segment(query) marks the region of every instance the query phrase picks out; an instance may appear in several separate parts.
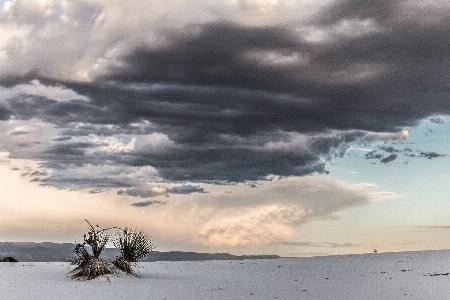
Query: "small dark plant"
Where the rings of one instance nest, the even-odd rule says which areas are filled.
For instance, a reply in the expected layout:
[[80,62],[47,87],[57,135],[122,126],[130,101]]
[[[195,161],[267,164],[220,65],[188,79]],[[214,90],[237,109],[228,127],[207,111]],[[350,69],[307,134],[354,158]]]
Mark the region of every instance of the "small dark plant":
[[[76,245],[74,252],[76,256],[72,262],[78,266],[71,272],[73,273],[72,278],[75,279],[90,280],[103,275],[111,274],[112,271],[108,264],[99,257],[110,237],[107,232],[111,228],[103,229],[96,225],[97,229],[96,229],[86,220],[90,227],[88,233],[83,236],[83,242]],[[86,246],[90,246],[91,250],[91,254],[86,247]]]
[[112,241],[114,245],[120,252],[120,256],[115,259],[113,263],[117,268],[125,272],[133,275],[138,276],[133,270],[131,264],[136,262],[150,253],[155,249],[152,239],[144,232],[128,228],[123,229],[118,227],[115,238]]
[[0,257],[0,262],[18,262],[18,260],[17,260],[13,257],[11,256],[7,256],[9,257]]

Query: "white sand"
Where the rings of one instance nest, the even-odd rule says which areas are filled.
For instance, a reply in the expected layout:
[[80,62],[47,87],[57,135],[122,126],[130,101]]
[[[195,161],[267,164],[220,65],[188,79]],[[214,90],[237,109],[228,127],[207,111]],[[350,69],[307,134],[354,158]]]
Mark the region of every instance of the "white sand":
[[69,279],[68,272],[74,267],[67,263],[58,262],[46,263],[0,263],[0,299],[7,299],[238,299],[450,299],[450,275],[446,275],[450,270],[450,250],[436,251],[373,254],[304,258],[288,258],[268,260],[216,261],[194,262],[165,262],[139,263],[141,278],[129,276],[103,278],[90,281],[76,281]]

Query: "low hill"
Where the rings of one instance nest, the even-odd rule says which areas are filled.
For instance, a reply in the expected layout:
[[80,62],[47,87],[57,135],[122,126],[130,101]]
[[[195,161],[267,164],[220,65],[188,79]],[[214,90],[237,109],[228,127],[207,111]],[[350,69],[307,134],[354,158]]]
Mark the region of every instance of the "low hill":
[[[11,256],[22,262],[40,262],[63,261],[70,261],[74,256],[74,252],[75,244],[67,243],[53,243],[47,242],[43,243],[23,242],[0,242],[0,256],[4,257]],[[230,260],[253,259],[269,259],[280,258],[276,255],[252,255],[238,256],[225,253],[202,253],[177,251],[163,252],[155,251],[139,261],[145,262],[160,261],[192,261],[215,260]],[[101,258],[111,260],[119,254],[116,248],[106,248],[102,253]]]

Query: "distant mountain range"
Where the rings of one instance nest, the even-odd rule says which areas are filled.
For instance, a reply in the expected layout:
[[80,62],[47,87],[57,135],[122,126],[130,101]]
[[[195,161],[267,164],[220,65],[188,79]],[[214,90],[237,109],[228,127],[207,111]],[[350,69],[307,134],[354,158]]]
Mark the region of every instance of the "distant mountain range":
[[[24,242],[0,242],[0,256],[4,257],[11,256],[22,262],[40,262],[63,261],[70,261],[74,256],[74,252],[75,244],[67,243],[56,243],[46,242],[42,243]],[[231,260],[254,259],[273,259],[280,257],[276,255],[250,255],[238,256],[225,253],[207,253],[185,252],[177,251],[163,252],[155,251],[139,261],[147,262],[156,261],[192,261],[215,260]],[[103,259],[110,260],[114,259],[119,253],[117,249],[113,248],[105,248],[101,256]]]

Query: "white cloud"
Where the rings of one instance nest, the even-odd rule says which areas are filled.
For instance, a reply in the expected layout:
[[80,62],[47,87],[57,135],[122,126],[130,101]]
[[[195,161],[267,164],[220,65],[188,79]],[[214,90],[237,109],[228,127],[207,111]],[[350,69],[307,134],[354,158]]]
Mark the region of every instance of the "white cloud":
[[10,154],[9,152],[0,152],[0,162],[8,158]]
[[301,37],[306,41],[313,43],[327,43],[334,40],[338,38],[346,38],[350,39],[359,37],[379,32],[383,30],[381,26],[374,21],[375,20],[369,18],[361,20],[359,19],[352,19],[342,20],[327,27],[315,27],[311,26],[307,27],[302,26],[298,31]]
[[298,220],[306,216],[307,213],[304,208],[298,207],[294,205],[273,204],[271,205],[263,205],[249,208],[249,206],[240,210],[232,209],[224,209],[218,212],[214,213],[214,217],[201,226],[199,232],[205,243],[216,246],[233,246],[251,244],[266,244],[279,241],[291,240],[296,237],[295,229],[292,225]]
[[[157,0],[153,1],[139,0],[126,2],[117,0],[87,0],[71,1],[55,0],[37,1],[13,0],[5,2],[0,13],[0,66],[3,74],[23,75],[33,71],[40,75],[55,79],[89,81],[105,72],[108,67],[119,64],[118,58],[124,53],[140,46],[154,47],[166,42],[160,38],[159,32],[168,28],[180,28],[188,24],[199,24],[218,21],[241,23],[249,25],[271,25],[304,20],[330,0],[318,1],[248,0],[231,1],[215,0],[184,1],[172,0]],[[262,62],[280,64],[303,62],[305,58],[303,54],[271,54]],[[351,23],[348,27],[354,27]]]
[[5,1],[2,6],[2,10],[7,11],[8,11],[11,6],[12,2],[13,1]]
[[240,8],[246,11],[251,11],[254,13],[269,13],[272,11],[277,9],[280,4],[280,2],[284,2],[285,1],[271,0],[238,0],[238,4]]
[[32,26],[25,24],[20,25],[14,24],[4,24],[0,23],[0,64],[4,67],[9,63],[7,59],[15,56],[23,51],[24,46],[26,43],[26,39],[32,30]]
[[137,138],[131,138],[127,137],[126,139],[115,136],[116,137],[109,137],[101,138],[97,137],[96,141],[101,141],[101,143],[105,143],[108,145],[104,146],[101,146],[97,148],[99,151],[114,152],[120,152],[125,151],[125,152],[133,150],[136,139]]
[[275,66],[299,66],[307,64],[310,59],[308,54],[304,54],[296,52],[286,53],[277,52],[273,51],[253,51],[244,54],[244,58],[251,61],[264,65]]
[[403,130],[399,132],[389,133],[388,132],[384,133],[369,133],[365,139],[368,140],[378,140],[382,141],[391,140],[403,140],[407,139],[409,135],[409,131],[408,128]]
[[337,23],[332,30],[333,34],[335,32],[340,34],[340,35],[352,38],[374,33],[381,31],[380,27],[374,20],[369,18],[364,20],[356,19],[343,20]]
[[134,151],[145,154],[159,152],[166,151],[171,148],[176,147],[176,145],[173,141],[169,139],[167,135],[160,133],[152,133],[152,134],[137,136],[134,145]]
[[270,141],[264,144],[263,150],[271,152],[280,151],[292,152],[293,151],[307,151],[308,148],[311,141],[310,137],[306,135],[297,133],[288,133],[288,139],[284,141],[275,141],[277,142]]
[[0,87],[0,100],[5,100],[13,98],[22,95],[29,95],[46,97],[46,98],[62,102],[73,100],[78,100],[89,101],[89,98],[78,94],[74,91],[65,87],[60,85],[54,86],[49,85],[45,85],[39,82],[39,80],[33,80],[26,84],[20,84],[15,86],[11,88]]
[[370,184],[352,184],[325,179],[318,177],[309,177],[297,178],[293,177],[287,179],[269,182],[255,189],[240,186],[221,188],[232,190],[231,194],[225,193],[221,190],[214,194],[213,187],[207,189],[212,191],[204,198],[198,196],[199,201],[195,206],[195,215],[199,217],[198,224],[200,241],[206,245],[225,246],[234,246],[250,244],[264,244],[295,239],[297,235],[297,227],[308,222],[339,218],[339,212],[348,208],[361,205],[367,205],[374,202],[394,198],[395,194],[387,192],[374,192],[377,186]]
[[383,63],[354,63],[344,66],[329,73],[330,77],[326,79],[331,82],[340,83],[356,83],[360,82],[369,81],[377,77],[380,77],[389,72],[390,68],[389,66]]

